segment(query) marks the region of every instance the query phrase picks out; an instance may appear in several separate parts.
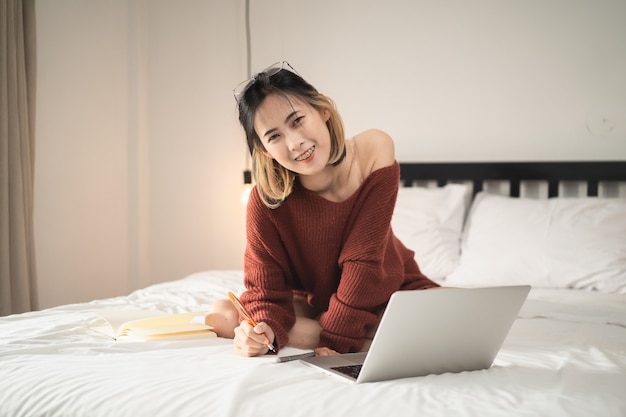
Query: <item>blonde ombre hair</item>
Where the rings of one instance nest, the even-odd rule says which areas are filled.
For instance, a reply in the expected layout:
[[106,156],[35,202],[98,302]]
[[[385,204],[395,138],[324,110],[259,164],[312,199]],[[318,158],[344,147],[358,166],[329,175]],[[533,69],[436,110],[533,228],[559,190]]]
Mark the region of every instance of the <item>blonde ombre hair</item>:
[[297,174],[283,167],[267,154],[261,141],[254,128],[254,121],[256,113],[267,96],[274,95],[283,96],[286,100],[295,99],[300,100],[323,114],[327,112],[330,116],[326,122],[330,135],[331,149],[328,165],[338,165],[345,156],[345,140],[343,123],[334,103],[331,99],[320,93],[316,89],[297,74],[286,69],[282,69],[270,75],[263,72],[259,73],[252,79],[238,99],[239,120],[245,132],[249,150],[252,156],[252,170],[259,196],[266,206],[270,208],[278,208],[292,192]]

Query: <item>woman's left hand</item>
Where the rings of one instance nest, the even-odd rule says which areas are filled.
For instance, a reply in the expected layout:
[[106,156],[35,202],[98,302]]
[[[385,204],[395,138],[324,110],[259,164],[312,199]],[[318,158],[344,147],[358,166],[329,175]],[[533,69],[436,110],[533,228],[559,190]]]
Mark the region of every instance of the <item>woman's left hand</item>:
[[326,347],[319,347],[314,349],[315,356],[329,356],[338,355],[339,353],[334,350],[331,349]]

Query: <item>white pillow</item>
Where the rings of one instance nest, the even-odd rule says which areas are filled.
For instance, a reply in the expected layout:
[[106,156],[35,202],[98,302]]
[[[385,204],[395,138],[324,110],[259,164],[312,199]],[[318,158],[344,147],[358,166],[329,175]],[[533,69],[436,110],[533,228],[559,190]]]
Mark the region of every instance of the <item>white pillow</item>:
[[587,289],[608,292],[626,293],[626,199],[590,198],[555,198],[542,200],[504,197],[481,192],[476,196],[468,217],[463,235],[459,267],[448,276],[447,285],[504,285],[529,284],[539,287]]
[[448,184],[443,187],[434,188],[414,187],[400,187],[398,191],[398,197],[391,224],[394,232],[403,244],[415,252],[415,258],[422,272],[431,279],[442,279],[456,268],[460,254],[460,241],[465,211],[467,186],[460,184]]

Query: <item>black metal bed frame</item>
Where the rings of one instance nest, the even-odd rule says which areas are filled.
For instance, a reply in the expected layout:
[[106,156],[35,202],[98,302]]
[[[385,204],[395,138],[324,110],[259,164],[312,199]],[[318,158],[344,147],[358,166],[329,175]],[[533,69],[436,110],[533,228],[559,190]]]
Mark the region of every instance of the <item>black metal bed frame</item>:
[[438,185],[442,186],[449,182],[460,181],[472,181],[474,195],[483,189],[483,182],[497,180],[510,182],[510,195],[514,197],[520,197],[520,186],[523,181],[546,181],[548,185],[548,197],[554,197],[558,195],[560,181],[572,181],[587,182],[587,196],[598,196],[599,182],[626,181],[626,161],[556,161],[554,162],[450,162],[422,163],[400,162],[401,179],[404,186],[410,186],[416,181],[436,181]]

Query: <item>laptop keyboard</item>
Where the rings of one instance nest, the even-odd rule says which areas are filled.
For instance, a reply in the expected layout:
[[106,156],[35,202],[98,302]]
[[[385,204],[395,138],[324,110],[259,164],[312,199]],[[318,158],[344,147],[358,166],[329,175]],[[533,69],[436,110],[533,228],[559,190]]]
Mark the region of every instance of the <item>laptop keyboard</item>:
[[357,364],[355,365],[354,365],[334,367],[330,368],[332,369],[339,372],[354,378],[356,379],[358,376],[361,370],[362,366],[362,364]]

